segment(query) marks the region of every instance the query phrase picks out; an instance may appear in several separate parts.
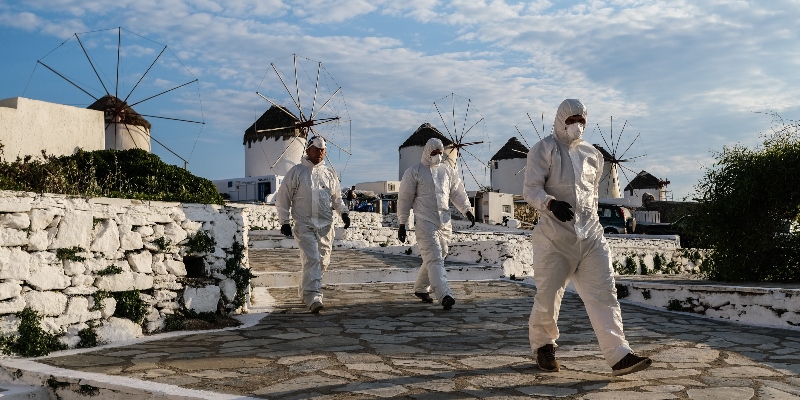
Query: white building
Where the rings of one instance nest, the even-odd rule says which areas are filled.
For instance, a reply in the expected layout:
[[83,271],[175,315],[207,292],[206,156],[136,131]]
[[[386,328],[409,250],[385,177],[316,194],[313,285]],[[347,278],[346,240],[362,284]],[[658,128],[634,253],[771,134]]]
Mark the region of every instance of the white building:
[[485,192],[480,191],[475,194],[474,202],[475,214],[477,221],[490,224],[503,224],[503,216],[510,219],[514,218],[514,195],[509,193]]
[[245,177],[253,177],[275,175],[284,176],[292,166],[300,163],[300,158],[304,154],[307,135],[305,131],[297,128],[296,123],[300,121],[290,112],[282,107],[272,106],[245,131],[243,142],[245,153]]
[[374,182],[367,182],[359,183],[355,185],[356,190],[363,191],[371,191],[376,195],[380,194],[384,194],[397,193],[400,185],[400,181],[376,181]]
[[230,201],[237,202],[255,202],[274,203],[275,194],[284,177],[272,174],[267,176],[261,176],[215,180],[212,181],[215,185],[220,193],[227,196]]
[[524,183],[524,169],[526,165],[527,159],[528,148],[521,143],[516,137],[512,137],[506,143],[490,160],[491,182],[491,189],[497,192],[514,194],[521,196]]
[[151,139],[150,134],[151,124],[133,109],[117,97],[107,95],[99,99],[89,106],[88,109],[95,110],[102,112],[104,116],[105,144],[105,149],[125,150],[138,148],[150,152],[151,150]]
[[629,205],[637,207],[642,206],[644,202],[642,198],[652,196],[652,200],[663,201],[667,201],[667,191],[666,186],[671,182],[659,179],[645,171],[641,171],[625,188],[625,198],[629,200]]
[[41,158],[43,149],[49,156],[73,155],[78,148],[87,151],[104,150],[105,146],[103,134],[104,124],[103,113],[98,111],[18,97],[0,100],[0,142],[3,146],[3,159],[10,161],[28,156]]
[[409,168],[421,162],[422,152],[427,141],[431,138],[436,138],[442,141],[445,146],[445,160],[455,169],[457,169],[457,153],[452,147],[447,148],[454,143],[444,136],[434,127],[428,123],[424,123],[410,136],[399,146],[399,170],[398,179],[402,179],[404,172]]

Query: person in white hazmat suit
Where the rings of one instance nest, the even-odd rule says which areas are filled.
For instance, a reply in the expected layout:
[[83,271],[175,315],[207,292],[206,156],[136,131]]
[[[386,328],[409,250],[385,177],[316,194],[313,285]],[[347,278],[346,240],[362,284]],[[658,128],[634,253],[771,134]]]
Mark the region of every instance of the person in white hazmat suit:
[[334,233],[332,225],[334,209],[340,212],[346,230],[350,224],[348,208],[342,200],[339,179],[336,173],[324,163],[326,144],[324,138],[316,136],[309,139],[305,157],[301,157],[301,163],[294,166],[287,172],[278,190],[275,203],[279,219],[282,223],[281,232],[287,236],[291,236],[290,213],[294,220],[294,233],[296,242],[301,251],[302,274],[299,295],[312,313],[317,313],[324,307],[321,286],[323,273],[329,265]]
[[540,220],[532,234],[534,282],[537,289],[529,321],[529,339],[540,369],[548,371],[559,371],[560,367],[555,357],[556,340],[560,337],[557,325],[560,306],[566,286],[571,279],[584,304],[604,357],[616,376],[643,370],[651,365],[651,359],[634,354],[624,336],[620,306],[616,296],[615,283],[608,245],[604,238],[598,215],[598,186],[602,176],[604,161],[602,154],[592,145],[581,139],[586,125],[587,109],[578,99],[567,99],[560,104],[555,118],[553,134],[536,143],[528,152],[523,192],[524,199],[540,213]]
[[460,212],[466,216],[474,226],[475,220],[469,200],[462,182],[453,168],[443,162],[444,145],[439,139],[430,138],[424,147],[420,163],[407,169],[402,177],[398,193],[397,212],[399,225],[398,238],[403,243],[407,237],[406,226],[412,207],[414,211],[416,239],[423,261],[414,286],[414,294],[425,303],[432,303],[431,291],[446,311],[456,304],[445,275],[444,260],[448,252],[448,243],[452,231],[450,219],[449,203],[452,202]]

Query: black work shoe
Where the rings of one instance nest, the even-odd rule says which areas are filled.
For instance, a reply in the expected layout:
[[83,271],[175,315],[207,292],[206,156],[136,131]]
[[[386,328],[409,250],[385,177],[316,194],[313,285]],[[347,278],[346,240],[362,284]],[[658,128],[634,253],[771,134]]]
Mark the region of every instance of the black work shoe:
[[442,304],[444,310],[450,310],[455,303],[455,300],[450,296],[445,296],[442,300],[441,304]]
[[416,292],[418,293],[414,293],[416,297],[420,298],[424,303],[433,303],[433,298],[428,294],[430,293],[422,293]]
[[643,370],[647,368],[652,364],[652,360],[646,357],[641,357],[632,352],[631,352],[612,367],[612,376],[618,376],[625,375]]
[[556,372],[560,371],[560,366],[558,362],[555,357],[555,346],[552,344],[548,344],[541,347],[536,350],[537,362],[539,369],[550,372]]
[[310,312],[315,314],[320,312],[324,307],[324,305],[320,302],[313,302],[309,307]]

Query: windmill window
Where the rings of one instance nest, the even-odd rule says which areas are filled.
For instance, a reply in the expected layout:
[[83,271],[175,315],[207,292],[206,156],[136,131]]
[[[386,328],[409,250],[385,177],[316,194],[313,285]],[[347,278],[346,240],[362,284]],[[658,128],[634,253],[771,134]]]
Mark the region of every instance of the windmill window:
[[509,205],[503,205],[502,208],[502,212],[506,213],[510,213],[511,211],[511,206]]
[[227,187],[231,188],[233,185],[232,186],[232,181],[228,181],[227,186]]
[[252,144],[252,142],[248,142],[248,148],[251,148]]
[[499,162],[498,161],[494,161],[494,169],[498,169],[499,166]]

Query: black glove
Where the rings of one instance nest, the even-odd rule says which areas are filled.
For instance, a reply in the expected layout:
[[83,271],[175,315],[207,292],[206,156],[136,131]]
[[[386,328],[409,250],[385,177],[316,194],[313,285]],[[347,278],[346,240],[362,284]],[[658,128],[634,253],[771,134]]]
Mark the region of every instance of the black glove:
[[405,225],[401,224],[399,227],[398,232],[398,239],[402,242],[400,243],[404,243],[406,239],[406,230]]
[[475,225],[475,218],[471,211],[467,211],[466,215],[467,219],[471,222],[470,228],[474,227]]
[[286,236],[292,236],[292,230],[290,224],[283,224],[280,229],[280,232]]
[[557,219],[563,222],[571,221],[574,216],[574,212],[570,209],[573,207],[568,203],[563,201],[552,200],[549,204],[550,211],[554,214]]
[[343,213],[341,216],[342,219],[344,223],[344,229],[350,228],[349,227],[351,222],[348,213]]

